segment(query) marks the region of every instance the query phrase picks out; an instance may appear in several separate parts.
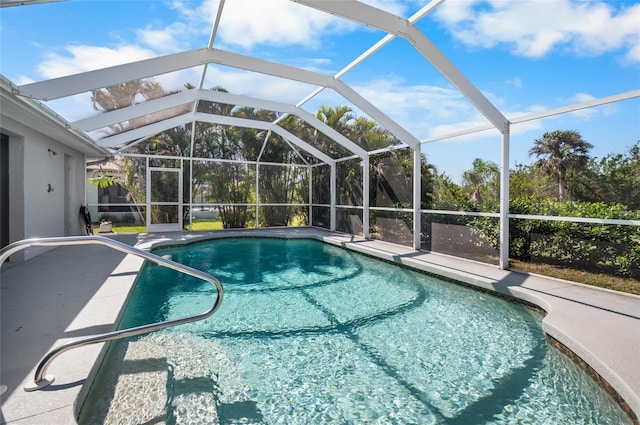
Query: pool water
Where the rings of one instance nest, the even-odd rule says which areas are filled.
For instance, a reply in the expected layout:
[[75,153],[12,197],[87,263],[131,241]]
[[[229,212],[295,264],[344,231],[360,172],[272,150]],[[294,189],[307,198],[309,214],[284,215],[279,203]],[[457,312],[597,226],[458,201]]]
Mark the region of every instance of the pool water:
[[[209,319],[126,341],[114,342],[81,412],[80,423],[178,423],[322,424],[631,424],[630,419],[593,380],[562,354],[547,345],[541,327],[542,316],[525,306],[313,240],[247,239],[237,237],[154,251],[174,260],[205,271],[219,278],[226,290],[221,308]],[[210,284],[153,264],[144,266],[120,328],[201,313],[212,304],[215,292]]]

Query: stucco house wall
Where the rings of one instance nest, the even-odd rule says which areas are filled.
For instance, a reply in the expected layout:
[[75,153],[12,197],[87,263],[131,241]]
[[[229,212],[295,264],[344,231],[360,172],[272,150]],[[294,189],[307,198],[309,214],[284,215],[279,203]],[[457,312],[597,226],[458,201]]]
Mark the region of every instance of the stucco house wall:
[[[86,203],[85,194],[86,163],[88,158],[105,157],[107,153],[79,135],[69,130],[66,122],[59,122],[59,118],[47,116],[49,110],[34,102],[18,98],[3,88],[0,109],[0,132],[9,136],[9,242],[30,238],[80,235],[84,234],[84,226],[79,216],[79,208]],[[23,251],[22,255],[15,254],[10,261],[18,261],[31,258],[44,250],[39,248],[33,248]]]

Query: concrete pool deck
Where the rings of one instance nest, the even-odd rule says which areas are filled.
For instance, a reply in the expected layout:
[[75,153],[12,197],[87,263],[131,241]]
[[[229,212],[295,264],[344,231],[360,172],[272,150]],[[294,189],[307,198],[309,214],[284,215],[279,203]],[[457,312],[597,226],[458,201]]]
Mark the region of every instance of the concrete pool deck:
[[[36,365],[49,349],[75,338],[102,333],[114,329],[142,262],[139,258],[121,253],[102,246],[84,245],[56,248],[23,263],[7,263],[2,267],[0,301],[1,336],[0,379],[2,390],[0,424],[74,424],[78,406],[83,399],[103,353],[104,343],[71,350],[63,354],[52,363],[47,373],[56,377],[55,383],[43,390],[25,393],[22,387],[32,381]],[[544,331],[587,363],[621,396],[636,415],[640,414],[640,297],[555,279],[511,271],[500,270],[494,266],[433,253],[415,251],[408,247],[310,228],[242,230],[218,232],[172,233],[111,236],[116,240],[145,249],[155,246],[212,237],[246,236],[299,237],[315,238],[340,246],[520,299],[538,306],[548,313],[542,324]]]

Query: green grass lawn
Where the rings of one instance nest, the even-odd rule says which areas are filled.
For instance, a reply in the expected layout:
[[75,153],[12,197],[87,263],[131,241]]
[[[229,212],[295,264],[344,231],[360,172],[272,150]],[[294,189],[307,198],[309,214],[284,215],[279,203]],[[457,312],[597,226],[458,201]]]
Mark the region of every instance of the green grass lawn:
[[[221,219],[196,219],[192,220],[192,231],[204,231],[219,230],[223,230],[223,225]],[[188,230],[189,226],[188,220],[184,225],[185,230]]]
[[596,273],[544,264],[536,264],[510,259],[510,267],[514,269],[537,274],[605,288],[633,294],[640,295],[640,281],[632,278],[618,277],[600,273]]
[[[222,221],[219,219],[194,219],[192,223],[192,231],[199,231],[222,230],[223,228]],[[135,224],[113,223],[112,228],[114,233],[143,233],[147,232],[146,226]],[[99,224],[94,224],[94,234],[99,234]],[[184,225],[184,229],[188,230],[189,223],[187,221]]]

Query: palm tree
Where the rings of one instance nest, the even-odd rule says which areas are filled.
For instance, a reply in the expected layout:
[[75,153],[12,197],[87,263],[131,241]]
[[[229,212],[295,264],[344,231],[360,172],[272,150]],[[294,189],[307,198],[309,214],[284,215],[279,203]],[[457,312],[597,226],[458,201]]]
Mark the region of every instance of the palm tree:
[[339,130],[343,129],[348,126],[348,124],[354,117],[352,109],[347,106],[340,106],[335,108],[325,105],[321,105],[315,117],[317,118],[334,129]]
[[482,198],[480,194],[480,190],[482,186],[494,180],[495,181],[499,173],[498,166],[494,163],[490,161],[485,161],[477,157],[473,162],[473,169],[465,171],[463,175],[463,181],[465,185],[470,185],[473,189],[472,193],[470,197],[470,202],[477,204],[482,203]]
[[[159,83],[151,79],[141,79],[130,81],[91,91],[91,102],[92,106],[96,111],[103,112],[108,112],[134,105],[134,104],[170,95],[176,92],[166,92]],[[187,112],[190,107],[181,106],[158,112],[140,117],[134,117],[124,122],[111,125],[107,131],[107,135],[116,134],[133,129],[174,116]]]
[[544,133],[542,138],[535,140],[535,146],[529,150],[529,155],[535,155],[542,158],[537,161],[534,165],[539,169],[550,175],[555,175],[558,185],[558,200],[563,201],[569,198],[566,186],[566,177],[569,170],[579,172],[585,169],[589,159],[588,151],[594,146],[583,139],[579,132],[572,130],[556,130],[556,131]]
[[[350,132],[353,126],[355,115],[350,107],[346,106],[341,106],[334,108],[326,105],[322,105],[316,114],[316,118],[346,137],[350,139]],[[313,128],[313,136],[309,142],[314,146],[332,157],[342,157],[350,155],[351,152],[324,134]]]

